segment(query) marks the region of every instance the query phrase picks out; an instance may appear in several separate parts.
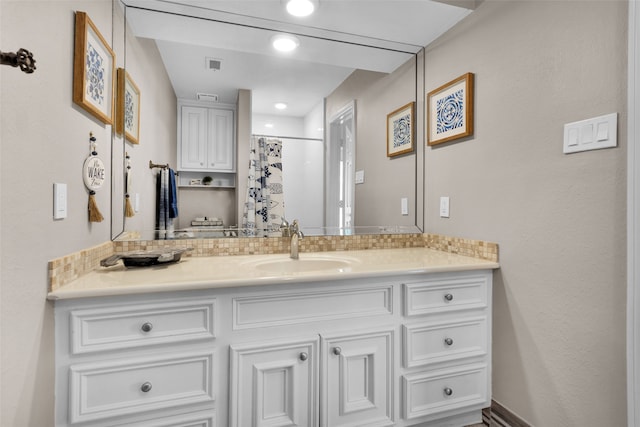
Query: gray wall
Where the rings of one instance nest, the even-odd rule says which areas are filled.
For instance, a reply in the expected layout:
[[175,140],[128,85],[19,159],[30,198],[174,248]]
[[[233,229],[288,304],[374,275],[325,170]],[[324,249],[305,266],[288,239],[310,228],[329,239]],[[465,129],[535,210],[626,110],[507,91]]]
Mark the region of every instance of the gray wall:
[[[425,213],[428,232],[499,242],[501,270],[495,275],[494,302],[493,397],[535,426],[626,426],[625,359],[625,281],[626,131],[627,2],[618,1],[486,1],[469,17],[426,49],[427,92],[466,72],[476,73],[475,136],[469,140],[426,149]],[[618,148],[567,155],[562,154],[563,124],[618,111]],[[451,196],[451,219],[438,218],[439,196]]]
[[[110,193],[108,183],[95,196],[105,220],[99,223],[88,223],[87,194],[81,176],[82,165],[89,152],[89,131],[97,137],[99,154],[110,172],[110,127],[102,124],[72,102],[73,51],[74,47],[74,11],[86,11],[107,41],[112,42],[112,27],[117,33],[113,43],[118,66],[124,66],[121,13],[112,21],[112,0],[72,1],[3,0],[0,4],[0,38],[2,51],[14,51],[21,47],[34,51],[37,69],[31,76],[6,66],[0,68],[0,230],[1,247],[0,316],[0,425],[10,427],[40,427],[52,425],[54,400],[53,305],[47,301],[47,261],[110,240]],[[134,147],[127,143],[136,172],[140,173],[133,182],[137,192],[148,194],[147,184],[152,180],[147,161],[175,162],[176,117],[174,96],[167,78],[154,72],[162,62],[154,45],[139,40],[128,46],[130,73],[141,90],[141,145]],[[56,221],[52,220],[53,182],[68,183],[68,218]],[[133,219],[149,222],[143,211]]]

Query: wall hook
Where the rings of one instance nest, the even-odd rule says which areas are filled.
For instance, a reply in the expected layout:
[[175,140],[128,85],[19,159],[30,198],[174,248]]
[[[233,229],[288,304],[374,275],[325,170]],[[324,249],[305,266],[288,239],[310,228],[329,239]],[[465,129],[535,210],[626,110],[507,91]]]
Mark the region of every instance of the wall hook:
[[35,64],[35,60],[32,53],[25,49],[20,48],[17,53],[9,52],[0,52],[0,65],[9,65],[13,67],[18,67],[24,72],[29,74],[34,72],[36,68]]

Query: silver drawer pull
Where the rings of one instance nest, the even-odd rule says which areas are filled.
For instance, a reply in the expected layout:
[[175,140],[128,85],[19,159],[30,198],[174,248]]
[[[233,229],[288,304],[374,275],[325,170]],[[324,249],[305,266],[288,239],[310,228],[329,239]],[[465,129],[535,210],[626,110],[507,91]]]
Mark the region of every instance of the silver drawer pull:
[[333,350],[333,354],[336,355],[340,355],[342,350],[340,347],[334,347]]
[[299,355],[299,359],[302,361],[306,361],[308,358],[308,354],[305,352],[301,352]]
[[152,389],[152,385],[150,382],[146,382],[142,384],[141,388],[140,388],[142,392],[146,393],[150,391]]
[[447,396],[451,396],[453,394],[453,390],[452,389],[447,387],[443,390],[445,395]]
[[453,344],[453,339],[449,338],[445,338],[444,343],[448,346],[454,345]]
[[144,332],[150,332],[153,328],[153,327],[152,323],[148,322],[147,322],[142,325],[141,330]]
[[445,301],[449,302],[453,300],[453,295],[449,293],[444,296]]

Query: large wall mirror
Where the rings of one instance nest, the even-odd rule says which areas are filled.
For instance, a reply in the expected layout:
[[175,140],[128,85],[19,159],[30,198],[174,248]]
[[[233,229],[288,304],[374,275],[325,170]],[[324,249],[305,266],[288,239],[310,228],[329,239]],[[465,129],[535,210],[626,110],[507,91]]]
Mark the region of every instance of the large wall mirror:
[[[120,3],[125,22],[125,69],[140,90],[141,107],[139,144],[132,144],[123,134],[113,139],[112,222],[113,238],[156,238],[156,177],[160,168],[150,168],[149,162],[160,165],[166,164],[177,171],[178,216],[174,221],[171,239],[244,235],[242,225],[252,144],[260,138],[279,141],[282,152],[282,192],[285,220],[298,219],[305,234],[406,233],[423,229],[424,81],[423,48],[471,11],[435,1],[354,1],[314,0],[315,13],[302,19],[288,14],[283,0],[241,1],[204,1],[124,0]],[[185,108],[227,109],[233,112],[233,136],[236,146],[233,172],[211,173],[181,169],[177,146],[188,124],[180,117]],[[400,156],[387,157],[387,115],[408,103],[414,103],[414,151]],[[270,43],[280,34],[293,36],[297,49],[289,53],[276,52]],[[217,229],[197,227],[204,218],[217,224]],[[124,217],[126,195],[136,214]],[[214,184],[207,188],[197,182],[205,176],[211,176]],[[276,110],[276,103],[286,103],[286,110]]]

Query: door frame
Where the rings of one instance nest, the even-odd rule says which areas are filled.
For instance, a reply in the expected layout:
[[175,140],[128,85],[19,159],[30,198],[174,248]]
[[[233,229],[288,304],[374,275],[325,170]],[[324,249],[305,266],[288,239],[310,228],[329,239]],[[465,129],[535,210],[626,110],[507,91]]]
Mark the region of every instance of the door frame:
[[629,16],[628,33],[628,74],[627,145],[627,282],[627,422],[629,427],[640,425],[640,353],[639,349],[640,343],[640,169],[640,125],[636,118],[640,111],[640,56],[636,53],[640,45],[640,9],[637,5],[635,0],[629,0],[628,5]]

